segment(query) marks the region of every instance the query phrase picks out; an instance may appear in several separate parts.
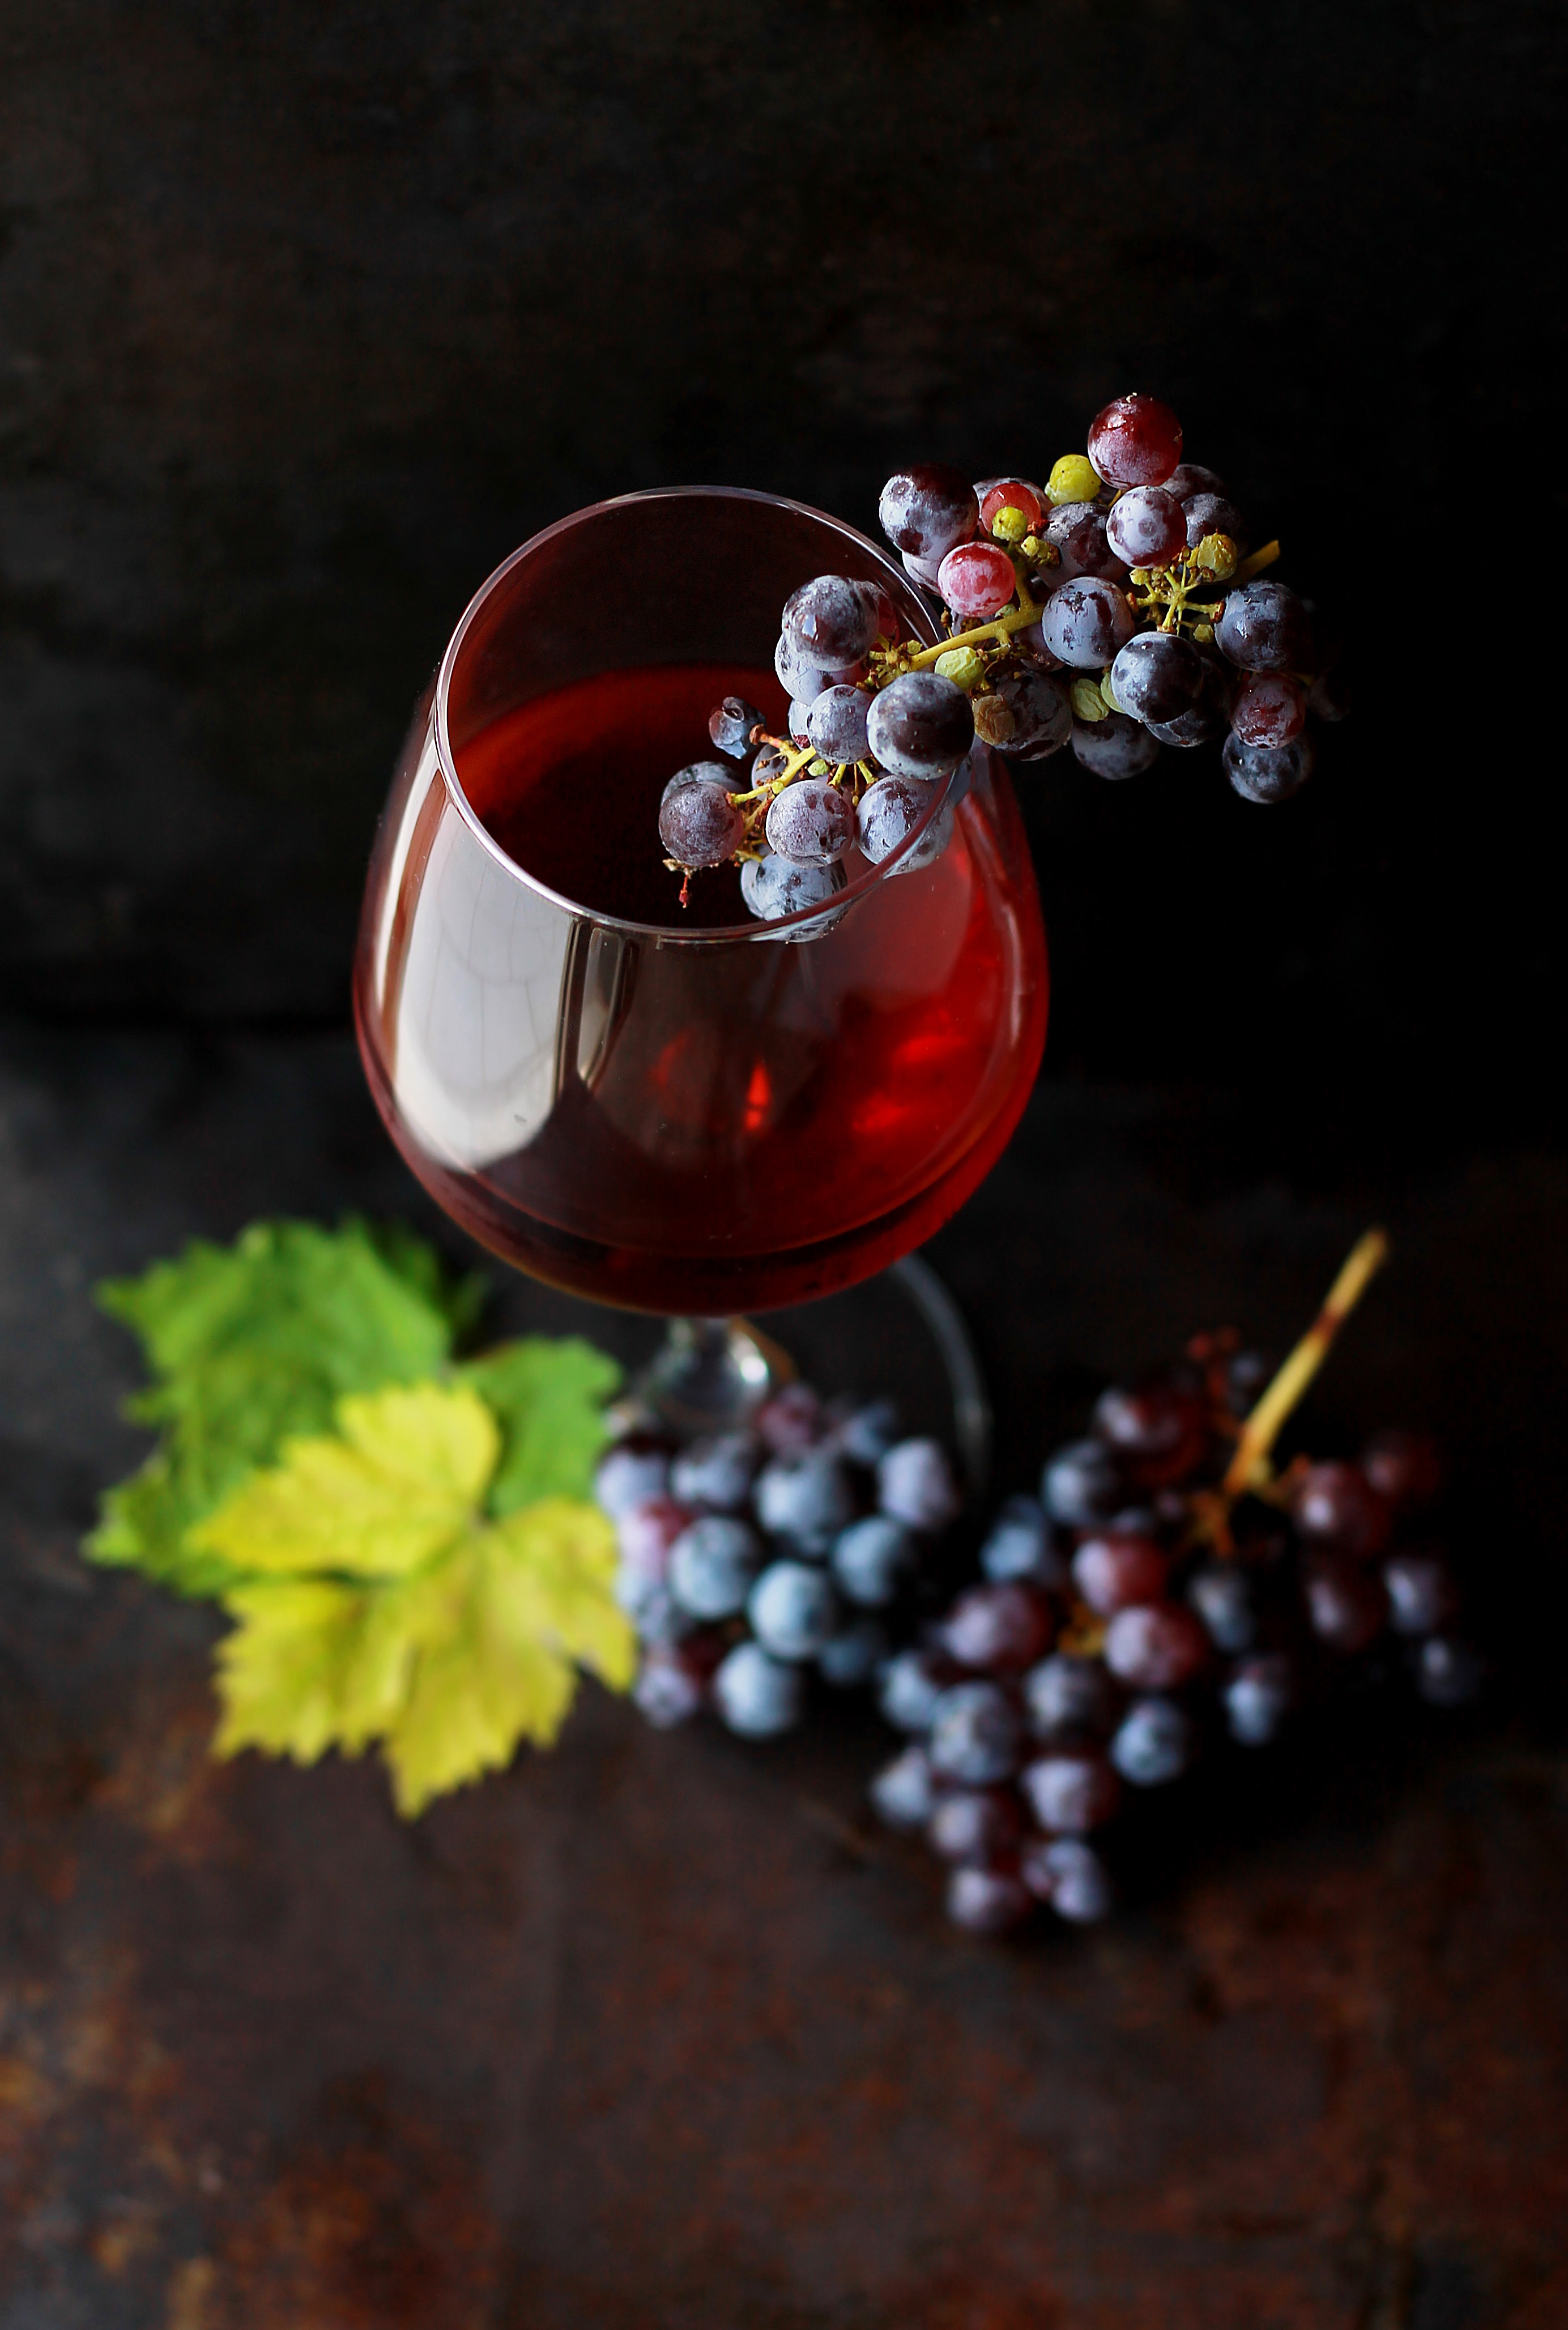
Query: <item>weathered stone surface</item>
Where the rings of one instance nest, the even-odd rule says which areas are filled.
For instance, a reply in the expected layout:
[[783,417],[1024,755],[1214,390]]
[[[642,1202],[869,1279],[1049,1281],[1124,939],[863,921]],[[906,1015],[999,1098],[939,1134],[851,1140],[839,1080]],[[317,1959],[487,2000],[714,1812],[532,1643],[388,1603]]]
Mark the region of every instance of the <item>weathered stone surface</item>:
[[[1568,2202],[1568,1871],[1559,1652],[1544,1559],[1561,1535],[1550,1464],[1563,1388],[1563,1173],[1520,1157],[1286,1187],[1253,1177],[1219,1104],[1042,1089],[1004,1164],[935,1249],[969,1311],[999,1393],[1008,1470],[1024,1478],[1103,1378],[1221,1314],[1275,1340],[1292,1331],[1373,1204],[1392,1222],[1398,1257],[1343,1343],[1313,1409],[1325,1445],[1391,1414],[1441,1424],[1478,1526],[1467,1551],[1503,1654],[1492,1710],[1471,1722],[1351,1711],[1280,1757],[1226,1764],[1149,1823],[1144,1892],[1113,1926],[1002,1949],[968,1944],[941,1923],[931,1863],[866,1822],[861,1792],[881,1741],[864,1711],[767,1751],[703,1729],[665,1737],[590,1693],[560,1747],[401,1827],[374,1766],[209,1761],[211,1615],[80,1565],[71,1549],[96,1490],[140,1444],[113,1411],[136,1373],[128,1339],[90,1309],[90,1280],[264,1210],[422,1209],[376,1127],[343,1043],[58,1036],[10,1038],[0,1071],[0,2313],[2,2330],[502,2330],[502,2325],[1033,2330],[1554,2330],[1568,2313],[1561,2231]],[[511,1321],[562,1324],[570,1307],[522,1284],[505,1295]]]

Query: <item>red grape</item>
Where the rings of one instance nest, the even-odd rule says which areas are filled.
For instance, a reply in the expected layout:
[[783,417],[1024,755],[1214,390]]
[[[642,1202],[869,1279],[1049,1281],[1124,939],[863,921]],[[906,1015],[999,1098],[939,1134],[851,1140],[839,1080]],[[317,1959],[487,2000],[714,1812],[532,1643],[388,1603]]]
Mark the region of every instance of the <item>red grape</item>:
[[1414,1507],[1431,1501],[1443,1485],[1444,1469],[1440,1450],[1428,1435],[1391,1427],[1370,1439],[1361,1459],[1361,1468],[1374,1488],[1396,1508]]
[[1163,1487],[1188,1473],[1205,1454],[1209,1435],[1206,1411],[1202,1399],[1168,1378],[1157,1377],[1130,1388],[1112,1387],[1100,1396],[1092,1415],[1096,1434],[1117,1451],[1141,1487]]
[[1392,1524],[1391,1508],[1360,1467],[1338,1461],[1312,1464],[1302,1476],[1292,1495],[1292,1514],[1299,1530],[1318,1548],[1369,1560],[1378,1556],[1388,1539]]
[[1143,1691],[1168,1691],[1188,1681],[1206,1664],[1211,1648],[1203,1626],[1194,1612],[1176,1604],[1154,1604],[1122,1609],[1112,1616],[1107,1628],[1104,1647],[1105,1662],[1120,1680]]
[[1119,397],[1101,410],[1090,429],[1086,450],[1097,473],[1109,483],[1120,487],[1159,485],[1170,477],[1180,459],[1183,431],[1173,411],[1159,400],[1139,392]]
[[1005,478],[989,483],[979,496],[979,515],[981,523],[988,531],[1002,510],[1011,508],[1019,511],[1031,529],[1038,527],[1044,513],[1044,504],[1038,489],[1019,479]]
[[1025,1766],[1018,1780],[1042,1828],[1054,1833],[1084,1833],[1111,1819],[1119,1806],[1121,1789],[1115,1772],[1101,1754],[1082,1749],[1057,1751],[1040,1757]]
[[1332,1649],[1350,1655],[1367,1648],[1382,1631],[1387,1616],[1387,1597],[1378,1577],[1341,1555],[1322,1558],[1307,1579],[1308,1611],[1314,1633]]
[[1024,1825],[1017,1799],[1011,1789],[995,1788],[984,1790],[957,1789],[936,1797],[927,1828],[927,1838],[934,1852],[944,1860],[964,1866],[986,1866],[1016,1852]]
[[1304,693],[1299,682],[1285,674],[1249,672],[1242,677],[1231,704],[1231,725],[1243,744],[1255,748],[1277,751],[1292,742],[1302,731],[1306,715]]
[[946,604],[962,618],[985,621],[997,614],[1015,595],[1018,582],[1012,561],[997,543],[974,542],[959,545],[946,554],[939,568],[938,589]]
[[1006,1932],[1023,1922],[1033,1908],[1033,1896],[1017,1875],[1008,1871],[959,1867],[952,1871],[947,1893],[947,1912],[950,1920],[960,1927],[979,1935],[993,1936]]
[[940,1631],[939,1640],[949,1656],[966,1668],[996,1672],[1020,1672],[1033,1665],[1048,1650],[1055,1629],[1049,1601],[1037,1589],[1016,1580],[975,1585],[959,1596]]
[[1157,1601],[1165,1591],[1169,1568],[1168,1555],[1157,1540],[1146,1535],[1111,1530],[1086,1539],[1078,1547],[1072,1560],[1072,1577],[1081,1596],[1098,1614],[1110,1616],[1121,1608]]

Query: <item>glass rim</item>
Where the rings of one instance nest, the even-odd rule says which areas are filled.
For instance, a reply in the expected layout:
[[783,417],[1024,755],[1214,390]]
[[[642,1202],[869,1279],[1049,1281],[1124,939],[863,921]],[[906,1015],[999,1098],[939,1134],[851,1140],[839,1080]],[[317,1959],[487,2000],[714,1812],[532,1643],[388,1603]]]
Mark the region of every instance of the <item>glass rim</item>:
[[851,541],[874,562],[918,611],[917,628],[930,634],[926,646],[939,644],[938,626],[906,573],[875,544],[845,521],[788,497],[744,488],[691,485],[638,490],[584,506],[532,535],[496,567],[474,593],[451,635],[438,670],[432,710],[432,728],[439,766],[449,797],[479,843],[505,871],[553,907],[596,926],[667,946],[712,946],[765,942],[831,915],[836,920],[847,907],[894,874],[945,807],[957,772],[941,780],[926,813],[895,850],[834,893],[829,901],[774,920],[749,917],[745,923],[698,930],[636,922],[594,909],[551,888],[505,851],[477,816],[458,776],[449,734],[448,707],[450,685],[468,634],[486,603],[522,563],[566,532],[601,514],[663,500],[702,498],[754,503],[804,516]]

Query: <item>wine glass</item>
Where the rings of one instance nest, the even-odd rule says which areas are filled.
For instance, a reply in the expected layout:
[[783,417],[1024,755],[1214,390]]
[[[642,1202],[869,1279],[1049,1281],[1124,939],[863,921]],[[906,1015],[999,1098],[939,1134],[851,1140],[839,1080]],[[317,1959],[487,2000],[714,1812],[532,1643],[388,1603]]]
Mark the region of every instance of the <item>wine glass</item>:
[[875,545],[830,516],[770,495],[700,488],[632,495],[581,510],[525,543],[482,586],[460,621],[407,740],[373,854],[354,971],[355,1025],[371,1090],[402,1157],[440,1205],[483,1245],[539,1279],[590,1299],[685,1320],[661,1379],[666,1394],[706,1415],[752,1398],[767,1373],[759,1347],[709,1323],[833,1293],[884,1268],[930,1236],[987,1173],[1018,1120],[1040,1062],[1047,1004],[1044,933],[1026,843],[1004,767],[977,745],[946,851],[909,871],[924,829],[877,867],[858,861],[827,912],[763,923],[746,915],[731,872],[698,877],[684,911],[656,834],[659,792],[677,765],[712,756],[705,714],[723,692],[740,691],[782,728],[785,699],[770,667],[784,599],[821,572],[873,580],[891,597],[907,636],[938,639],[929,606]]

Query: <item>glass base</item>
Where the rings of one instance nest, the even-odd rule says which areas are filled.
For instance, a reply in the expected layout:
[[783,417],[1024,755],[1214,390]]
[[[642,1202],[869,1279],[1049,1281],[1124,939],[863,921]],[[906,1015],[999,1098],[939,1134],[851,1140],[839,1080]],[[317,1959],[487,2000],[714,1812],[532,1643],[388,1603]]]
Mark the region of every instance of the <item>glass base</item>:
[[[983,1501],[990,1473],[994,1419],[983,1377],[962,1313],[937,1274],[919,1255],[909,1255],[878,1277],[836,1297],[769,1316],[777,1337],[749,1321],[679,1318],[669,1321],[662,1347],[634,1376],[617,1414],[622,1427],[667,1428],[684,1436],[721,1432],[742,1425],[774,1389],[803,1374],[827,1396],[893,1397],[907,1431],[940,1437],[956,1454],[970,1505]],[[926,1332],[911,1336],[909,1312],[912,1307]]]

